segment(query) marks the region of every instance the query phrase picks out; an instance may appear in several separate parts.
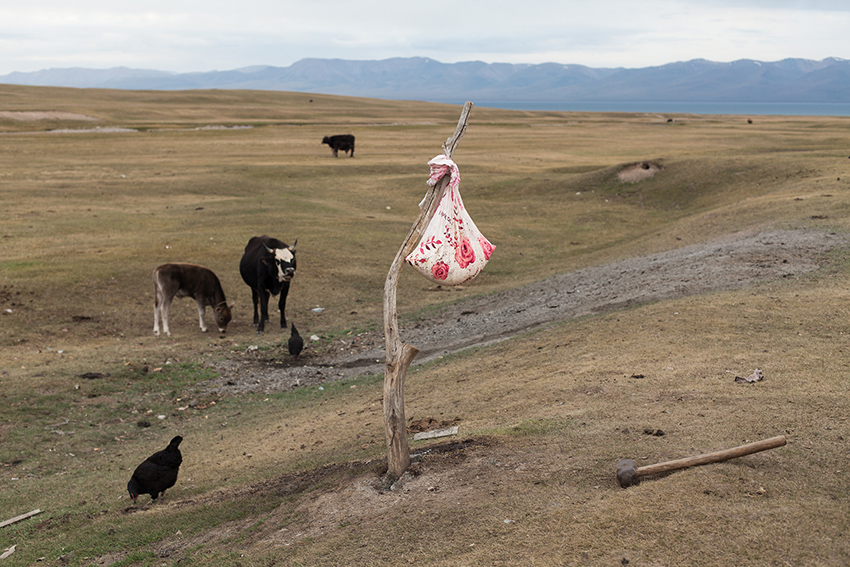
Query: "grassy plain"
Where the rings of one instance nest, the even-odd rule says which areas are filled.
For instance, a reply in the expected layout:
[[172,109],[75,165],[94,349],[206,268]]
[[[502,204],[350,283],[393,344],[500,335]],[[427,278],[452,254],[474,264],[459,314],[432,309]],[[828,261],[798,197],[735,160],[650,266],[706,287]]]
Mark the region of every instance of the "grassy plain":
[[[407,390],[409,418],[461,419],[462,441],[454,446],[416,442],[412,448],[445,447],[424,459],[402,489],[383,493],[373,487],[384,451],[380,376],[283,393],[207,398],[194,386],[210,372],[203,364],[256,346],[285,360],[285,334],[273,330],[257,338],[250,323],[250,293],[237,274],[241,251],[250,236],[263,233],[298,243],[299,266],[286,312],[304,334],[323,338],[309,349],[328,347],[334,337],[380,327],[382,281],[426,189],[427,163],[455,128],[459,106],[270,92],[133,92],[0,86],[0,362],[0,520],[40,507],[43,514],[0,530],[0,549],[18,546],[3,565],[473,565],[735,565],[845,565],[850,562],[848,486],[848,260],[842,251],[814,276],[648,305],[567,322],[489,348],[475,349],[412,369]],[[408,318],[448,301],[513,288],[565,271],[697,243],[741,230],[813,228],[850,231],[850,118],[718,116],[504,111],[476,108],[456,155],[466,207],[497,250],[483,274],[462,289],[438,292],[415,274],[403,274],[398,308]],[[197,262],[214,269],[237,310],[225,337],[200,334],[191,300],[174,303],[170,339],[152,337],[152,269],[167,261]],[[615,482],[613,464],[624,456],[643,464],[724,448],[776,434],[787,434],[789,446],[756,456],[672,474],[623,491]],[[179,433],[186,439],[180,480],[160,504],[131,508],[124,487],[135,464]],[[656,176],[631,185],[617,179],[622,166],[646,159],[664,166]],[[332,159],[323,135],[355,133],[357,157]],[[759,366],[766,381],[743,387],[731,379]]]

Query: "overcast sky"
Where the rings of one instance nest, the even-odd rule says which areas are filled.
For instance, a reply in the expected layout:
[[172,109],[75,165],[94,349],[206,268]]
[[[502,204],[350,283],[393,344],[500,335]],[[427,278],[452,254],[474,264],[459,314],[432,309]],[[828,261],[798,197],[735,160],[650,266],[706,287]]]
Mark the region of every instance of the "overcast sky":
[[0,4],[0,73],[72,67],[105,68],[120,66],[181,72],[234,69],[254,65],[286,66],[307,57],[365,60],[421,56],[448,63],[474,60],[511,63],[573,63],[596,67],[645,67],[699,58],[722,62],[744,59],[775,61],[790,57],[820,60],[827,57],[850,58],[850,1],[846,0],[485,0],[298,0],[148,0],[133,2],[106,0],[25,0]]

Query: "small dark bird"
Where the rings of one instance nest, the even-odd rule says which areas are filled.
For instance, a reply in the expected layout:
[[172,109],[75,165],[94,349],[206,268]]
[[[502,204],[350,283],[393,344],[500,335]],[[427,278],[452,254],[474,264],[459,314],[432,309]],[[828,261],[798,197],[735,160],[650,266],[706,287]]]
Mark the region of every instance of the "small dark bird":
[[291,355],[296,359],[302,350],[304,345],[303,340],[293,323],[291,327],[291,335],[288,342],[288,350]]
[[182,455],[178,447],[183,439],[181,436],[175,436],[166,448],[151,455],[136,468],[127,486],[128,491],[134,503],[140,494],[149,494],[153,501],[176,483],[179,469],[182,462]]

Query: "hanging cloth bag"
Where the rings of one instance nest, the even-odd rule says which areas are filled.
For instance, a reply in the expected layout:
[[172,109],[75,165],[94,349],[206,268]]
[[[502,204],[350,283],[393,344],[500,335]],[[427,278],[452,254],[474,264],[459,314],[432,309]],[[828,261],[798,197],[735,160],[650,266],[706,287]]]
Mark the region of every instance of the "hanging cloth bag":
[[433,187],[446,175],[450,175],[450,179],[434,215],[425,230],[415,250],[404,259],[422,275],[433,282],[443,285],[459,285],[474,278],[487,263],[495,247],[481,234],[464,207],[459,190],[460,177],[457,165],[445,155],[439,155],[428,162],[431,169],[430,177],[427,183]]

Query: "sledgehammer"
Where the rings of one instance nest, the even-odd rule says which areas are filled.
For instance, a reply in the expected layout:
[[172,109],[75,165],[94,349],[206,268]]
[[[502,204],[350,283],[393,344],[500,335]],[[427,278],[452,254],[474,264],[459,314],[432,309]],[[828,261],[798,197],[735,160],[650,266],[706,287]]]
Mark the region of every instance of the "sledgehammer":
[[623,459],[617,462],[617,478],[621,487],[625,488],[639,483],[640,477],[706,464],[720,462],[766,450],[784,446],[786,442],[785,436],[777,436],[768,439],[721,451],[640,467],[636,467],[635,461],[631,459]]

